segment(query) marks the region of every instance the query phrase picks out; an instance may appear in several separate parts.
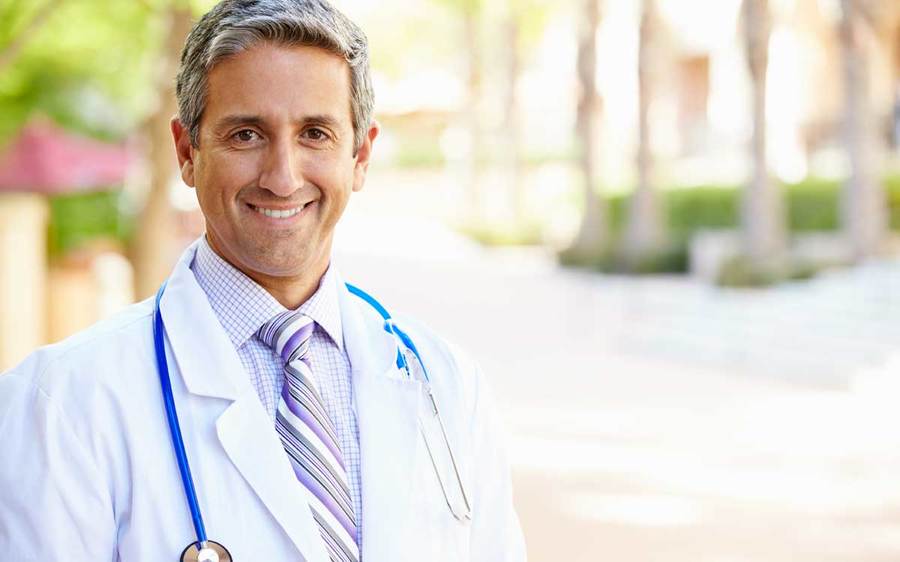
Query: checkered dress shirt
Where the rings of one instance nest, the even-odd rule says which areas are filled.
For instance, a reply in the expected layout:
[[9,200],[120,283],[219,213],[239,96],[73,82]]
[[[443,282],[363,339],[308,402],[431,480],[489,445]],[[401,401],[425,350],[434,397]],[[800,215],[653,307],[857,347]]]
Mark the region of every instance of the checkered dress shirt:
[[[236,349],[244,368],[257,391],[261,403],[273,420],[273,431],[276,410],[284,380],[284,360],[259,339],[256,333],[263,324],[277,314],[286,310],[272,295],[213,251],[204,236],[200,241],[191,268],[199,284],[206,294],[213,310]],[[358,422],[352,401],[350,364],[344,347],[336,279],[330,266],[321,280],[317,291],[297,309],[316,322],[310,345],[310,364],[323,404],[335,427],[346,466],[350,490],[359,527],[358,542],[362,540],[362,519]]]

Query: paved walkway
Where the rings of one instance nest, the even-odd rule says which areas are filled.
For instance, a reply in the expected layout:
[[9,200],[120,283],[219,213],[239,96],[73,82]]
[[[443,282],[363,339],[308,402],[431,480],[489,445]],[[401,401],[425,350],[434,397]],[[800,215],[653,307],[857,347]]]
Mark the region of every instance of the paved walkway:
[[[900,559],[900,384],[894,381],[900,367],[892,358],[900,348],[900,264],[878,264],[764,292],[721,291],[676,278],[627,279],[559,270],[548,256],[532,252],[486,252],[453,235],[436,221],[393,213],[396,207],[377,194],[356,198],[338,238],[342,270],[389,304],[419,317],[475,354],[489,375],[506,422],[519,509],[533,561],[687,562],[812,561],[874,562]],[[410,193],[394,189],[395,198]]]

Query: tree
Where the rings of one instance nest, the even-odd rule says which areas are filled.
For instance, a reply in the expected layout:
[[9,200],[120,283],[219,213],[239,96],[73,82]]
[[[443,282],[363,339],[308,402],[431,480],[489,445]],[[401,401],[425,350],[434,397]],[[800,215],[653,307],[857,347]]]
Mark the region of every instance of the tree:
[[137,222],[137,228],[129,250],[132,264],[134,268],[135,296],[141,299],[153,294],[171,270],[176,240],[175,216],[170,201],[170,188],[177,166],[169,127],[171,118],[177,113],[175,94],[175,80],[182,48],[192,25],[192,12],[187,4],[174,2],[163,9],[168,32],[159,53],[156,83],[156,109],[147,117],[141,129],[146,149],[146,158],[148,174],[148,187],[147,196]]
[[638,179],[636,188],[630,199],[624,251],[627,262],[633,266],[661,251],[665,240],[665,235],[658,194],[653,184],[653,163],[649,112],[654,93],[653,80],[658,68],[660,56],[659,39],[661,28],[655,0],[643,0],[639,36],[638,71],[639,93],[639,132],[637,162]]
[[481,69],[482,47],[479,35],[484,7],[484,0],[434,0],[438,4],[447,7],[461,18],[462,26],[462,41],[465,63],[466,100],[462,115],[468,134],[468,146],[465,177],[465,182],[468,186],[468,220],[474,223],[480,222],[483,205],[479,179],[485,147],[484,134],[479,113],[481,101],[482,74]]
[[105,0],[0,0],[0,99],[0,144],[12,137],[34,114],[43,114],[67,129],[109,141],[118,141],[126,138],[145,112],[146,94],[145,90],[147,61],[152,58],[161,29],[154,25],[147,6],[138,2],[109,2]]
[[503,17],[501,22],[500,45],[502,52],[502,74],[503,78],[502,97],[503,117],[500,137],[503,163],[509,176],[512,205],[512,217],[515,224],[521,226],[526,218],[526,196],[523,183],[524,169],[522,150],[522,131],[519,98],[517,90],[523,63],[523,59],[541,36],[553,3],[546,0],[505,0]]
[[577,55],[578,96],[575,131],[578,155],[578,163],[582,184],[584,208],[580,230],[572,246],[568,251],[579,261],[589,261],[600,257],[606,249],[607,238],[606,215],[602,200],[596,192],[598,173],[597,149],[596,142],[599,117],[600,99],[596,82],[596,35],[599,23],[600,11],[599,0],[582,0],[582,13]]
[[53,12],[58,7],[62,0],[45,0],[42,4],[13,2],[0,10],[0,37],[0,71],[11,64],[17,57],[26,44],[47,21]]
[[872,31],[872,16],[867,10],[867,5],[860,0],[841,0],[842,11],[839,27],[845,100],[844,105],[844,142],[850,165],[850,175],[844,186],[841,201],[841,216],[843,229],[855,258],[860,259],[877,254],[882,247],[887,231],[887,214],[885,193],[879,181],[876,165],[879,145],[872,113],[869,89],[868,58],[866,50],[866,35]]
[[63,126],[93,136],[120,141],[137,133],[144,141],[139,158],[145,162],[144,206],[138,210],[137,225],[129,251],[135,271],[135,296],[149,296],[169,272],[177,249],[172,244],[176,231],[169,201],[169,187],[177,169],[168,123],[175,113],[174,78],[184,40],[191,26],[193,4],[208,8],[212,0],[143,0],[128,2],[110,2],[106,0],[15,0],[0,4],[0,68],[0,141],[13,134],[35,113],[44,113]]
[[752,111],[753,127],[751,145],[753,170],[750,184],[743,190],[741,209],[742,244],[745,257],[758,266],[777,260],[784,251],[785,235],[783,208],[779,189],[771,180],[767,166],[766,121],[766,94],[770,22],[768,0],[744,0],[742,8],[746,51],[752,86]]
[[503,46],[503,107],[504,114],[502,124],[501,144],[503,153],[502,158],[509,177],[512,200],[512,215],[514,224],[521,224],[524,217],[525,198],[522,185],[521,129],[519,113],[519,103],[517,88],[521,67],[521,18],[525,10],[522,9],[524,2],[515,0],[508,0],[507,12],[501,22]]

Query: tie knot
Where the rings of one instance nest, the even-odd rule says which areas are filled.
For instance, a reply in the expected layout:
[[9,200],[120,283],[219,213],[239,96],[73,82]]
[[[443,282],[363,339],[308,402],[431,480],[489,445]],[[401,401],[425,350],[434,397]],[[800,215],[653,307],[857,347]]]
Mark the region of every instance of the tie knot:
[[315,324],[313,319],[301,313],[294,311],[287,311],[277,315],[264,324],[257,333],[259,339],[282,357],[286,364],[299,359],[304,359],[308,352],[310,338],[313,332]]

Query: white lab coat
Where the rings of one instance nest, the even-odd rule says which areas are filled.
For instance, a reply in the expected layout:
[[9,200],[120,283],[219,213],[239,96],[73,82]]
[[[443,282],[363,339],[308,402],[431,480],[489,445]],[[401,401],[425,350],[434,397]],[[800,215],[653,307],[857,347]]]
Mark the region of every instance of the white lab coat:
[[[176,560],[195,535],[173,452],[155,364],[151,323],[154,303],[149,299],[63,342],[40,349],[0,379],[0,559],[11,562],[98,561],[155,562]],[[352,379],[360,434],[362,499],[362,557],[367,562],[438,561],[517,562],[525,560],[524,543],[513,505],[508,470],[499,444],[495,414],[481,374],[471,361],[426,330],[401,321],[422,354],[473,504],[472,522],[460,523],[449,511],[417,425],[418,413],[429,406],[421,383],[407,378],[395,365],[396,346],[374,309],[344,289],[339,296],[346,349],[352,366]],[[189,268],[195,248],[187,249],[171,276],[161,304],[173,390],[208,537],[227,546],[236,561],[329,561],[308,506],[305,489],[297,482],[278,437],[236,353]]]

